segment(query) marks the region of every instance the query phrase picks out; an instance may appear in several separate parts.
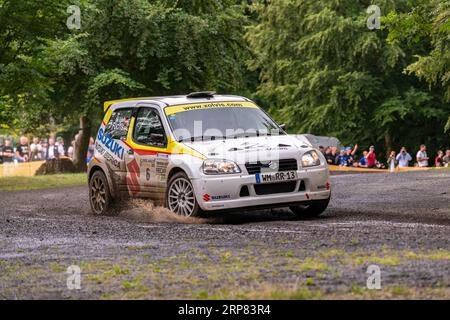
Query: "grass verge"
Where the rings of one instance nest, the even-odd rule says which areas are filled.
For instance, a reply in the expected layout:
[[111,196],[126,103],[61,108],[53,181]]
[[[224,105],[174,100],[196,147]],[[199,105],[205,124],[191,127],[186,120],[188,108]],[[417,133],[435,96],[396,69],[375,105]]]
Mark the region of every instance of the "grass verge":
[[0,177],[0,191],[12,191],[31,190],[75,186],[83,185],[87,184],[87,179],[85,173],[78,173],[74,174],[60,174],[40,176],[24,177]]

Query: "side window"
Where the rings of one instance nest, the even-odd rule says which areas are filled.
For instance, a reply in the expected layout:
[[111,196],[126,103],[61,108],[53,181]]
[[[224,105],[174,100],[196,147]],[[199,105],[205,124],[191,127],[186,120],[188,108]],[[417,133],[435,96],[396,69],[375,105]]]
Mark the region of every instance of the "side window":
[[132,114],[132,109],[120,109],[115,111],[114,111],[106,127],[105,132],[110,135],[114,139],[125,139],[127,136],[129,126]]
[[145,145],[162,148],[166,147],[166,137],[163,125],[161,121],[158,111],[153,108],[140,108],[137,115],[133,136],[134,142]]

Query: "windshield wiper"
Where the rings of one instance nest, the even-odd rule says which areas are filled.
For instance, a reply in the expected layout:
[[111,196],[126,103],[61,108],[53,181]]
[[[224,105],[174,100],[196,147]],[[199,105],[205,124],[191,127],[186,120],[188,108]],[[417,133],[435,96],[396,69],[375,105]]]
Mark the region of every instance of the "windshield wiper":
[[186,142],[203,141],[212,141],[217,139],[226,139],[226,137],[224,136],[194,136],[196,137],[192,137],[184,138],[182,137],[178,139],[178,142]]
[[[230,135],[226,136],[227,139],[236,138],[238,138],[245,137],[243,138],[256,137],[254,136],[258,137],[262,135],[259,130],[254,131],[256,132],[247,132]],[[267,133],[267,135],[270,135],[270,133]]]

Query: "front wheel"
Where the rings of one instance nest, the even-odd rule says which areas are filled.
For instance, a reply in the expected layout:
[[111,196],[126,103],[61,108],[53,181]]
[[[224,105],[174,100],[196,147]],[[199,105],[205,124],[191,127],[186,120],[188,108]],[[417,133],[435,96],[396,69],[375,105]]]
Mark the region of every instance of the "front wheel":
[[89,181],[89,195],[90,205],[92,210],[95,215],[107,215],[112,213],[112,204],[113,200],[109,191],[108,183],[105,174],[101,171],[96,171],[91,177]]
[[201,210],[196,200],[193,186],[187,175],[183,172],[178,172],[170,178],[168,184],[166,192],[166,207],[173,212],[179,215],[184,216],[196,216],[201,214]]
[[312,218],[317,217],[320,215],[327,209],[331,196],[325,200],[321,200],[315,201],[307,205],[289,206],[290,209],[297,217],[302,218]]

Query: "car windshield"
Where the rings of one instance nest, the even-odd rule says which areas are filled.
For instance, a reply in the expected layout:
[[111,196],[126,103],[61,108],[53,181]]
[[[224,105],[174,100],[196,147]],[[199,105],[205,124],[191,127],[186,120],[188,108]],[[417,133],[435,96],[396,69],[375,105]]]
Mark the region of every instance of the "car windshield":
[[270,118],[261,110],[255,107],[225,107],[221,108],[208,108],[170,113],[167,117],[177,141],[211,140],[218,139],[228,139],[232,138],[269,135],[283,135],[284,133],[274,121]]

